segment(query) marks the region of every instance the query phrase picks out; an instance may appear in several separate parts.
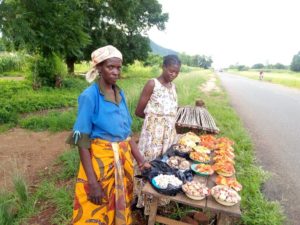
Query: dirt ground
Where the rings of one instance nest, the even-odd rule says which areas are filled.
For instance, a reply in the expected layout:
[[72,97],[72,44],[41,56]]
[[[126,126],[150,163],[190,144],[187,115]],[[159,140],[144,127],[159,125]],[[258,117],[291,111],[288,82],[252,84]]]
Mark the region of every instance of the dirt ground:
[[[39,174],[47,170],[53,165],[60,154],[69,149],[69,145],[65,144],[65,141],[69,133],[68,131],[55,133],[47,132],[34,132],[19,128],[15,128],[0,135],[0,178],[1,176],[0,183],[1,190],[11,190],[13,186],[12,178],[19,175],[25,178],[29,187],[37,184],[39,180]],[[51,207],[45,207],[45,209],[30,219],[29,223],[33,225],[51,225],[51,218],[49,215],[54,214],[55,208]],[[135,211],[133,214],[135,224],[146,224],[145,218],[140,211]],[[138,134],[134,134],[133,139],[138,141]]]
[[205,83],[200,87],[200,90],[204,92],[205,93],[215,92],[219,92],[220,90],[218,86],[216,84],[216,77],[213,77],[211,78]]
[[19,175],[23,176],[26,180],[29,186],[34,185],[37,177],[40,171],[46,170],[54,163],[56,158],[64,151],[70,147],[65,142],[66,137],[68,136],[69,132],[50,133],[51,132],[34,132],[18,128],[16,128],[0,135],[0,178],[0,186],[4,189],[12,189],[12,178]]

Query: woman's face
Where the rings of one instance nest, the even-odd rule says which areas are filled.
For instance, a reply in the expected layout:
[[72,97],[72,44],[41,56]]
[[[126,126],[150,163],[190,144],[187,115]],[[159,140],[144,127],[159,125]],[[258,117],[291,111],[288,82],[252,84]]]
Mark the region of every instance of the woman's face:
[[177,64],[173,64],[168,66],[163,66],[163,75],[165,79],[169,82],[172,82],[178,75],[180,71],[180,68],[181,66]]
[[122,60],[114,57],[115,58],[110,58],[106,60],[102,63],[98,64],[97,67],[98,70],[101,75],[102,79],[108,84],[116,84],[117,81],[120,77],[122,65]]

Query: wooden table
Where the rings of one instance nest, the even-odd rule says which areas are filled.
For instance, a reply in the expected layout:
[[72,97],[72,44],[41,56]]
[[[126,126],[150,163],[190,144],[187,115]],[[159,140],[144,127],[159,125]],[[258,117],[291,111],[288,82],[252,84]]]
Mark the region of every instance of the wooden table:
[[[143,193],[152,195],[153,199],[151,204],[148,225],[154,225],[156,221],[163,224],[172,225],[174,224],[179,225],[189,225],[188,223],[182,222],[158,215],[157,214],[158,201],[160,197],[168,198],[172,201],[180,203],[191,206],[196,208],[207,209],[217,213],[218,225],[227,225],[232,224],[233,218],[240,218],[241,214],[240,207],[239,203],[233,206],[224,206],[218,203],[214,200],[212,196],[209,196],[202,200],[194,200],[189,198],[183,193],[179,193],[175,196],[169,196],[158,193],[150,184],[151,183],[147,182],[142,191]],[[198,179],[206,179],[207,186],[210,187],[214,186],[213,179],[214,179],[213,175],[208,178],[204,178],[198,177]]]

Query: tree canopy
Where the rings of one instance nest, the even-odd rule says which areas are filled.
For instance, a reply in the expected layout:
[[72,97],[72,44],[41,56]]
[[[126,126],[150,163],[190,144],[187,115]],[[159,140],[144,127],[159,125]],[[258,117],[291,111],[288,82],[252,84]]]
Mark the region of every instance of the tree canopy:
[[162,13],[162,8],[157,0],[149,0],[145,1],[133,0],[54,0],[50,1],[46,0],[3,0],[0,4],[0,27],[5,43],[16,49],[20,49],[24,48],[30,51],[40,53],[45,56],[54,54],[58,54],[65,59],[70,71],[76,60],[83,59],[90,60],[90,55],[92,51],[104,45],[111,44],[120,49],[124,56],[124,64],[133,62],[136,59],[145,59],[150,49],[149,44],[149,40],[146,35],[146,31],[154,26],[161,30],[165,29],[165,23],[168,19],[168,13]]
[[294,55],[292,61],[291,65],[290,67],[292,71],[298,71],[296,72],[300,71],[300,52],[297,53],[299,54]]
[[211,57],[203,55],[197,55],[191,56],[184,53],[181,53],[179,56],[183,64],[185,64],[189,66],[198,67],[200,67],[206,69],[210,68],[213,61],[211,58]]
[[68,53],[79,56],[82,52],[81,48],[85,46],[90,42],[90,38],[85,30],[83,17],[83,13],[79,0],[52,0],[54,1],[42,0],[37,1],[33,0],[7,0],[0,3],[1,30],[5,42],[11,44],[16,50],[24,48],[31,52],[37,52],[44,56],[50,55],[53,53],[64,55]]
[[250,68],[255,69],[261,69],[265,67],[264,64],[260,63],[257,63],[255,64]]

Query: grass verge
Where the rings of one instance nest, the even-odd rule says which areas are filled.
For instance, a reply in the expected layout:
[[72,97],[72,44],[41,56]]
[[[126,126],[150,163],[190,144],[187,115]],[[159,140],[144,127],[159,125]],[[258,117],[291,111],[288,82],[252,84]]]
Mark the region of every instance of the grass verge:
[[[293,88],[300,89],[300,73],[298,72],[294,72],[287,70],[269,70],[264,72],[264,76],[263,81],[278,84],[289,87]],[[251,79],[258,80],[259,80],[259,71],[255,70],[244,71],[232,70],[228,70],[229,73],[231,73],[243,76]]]

